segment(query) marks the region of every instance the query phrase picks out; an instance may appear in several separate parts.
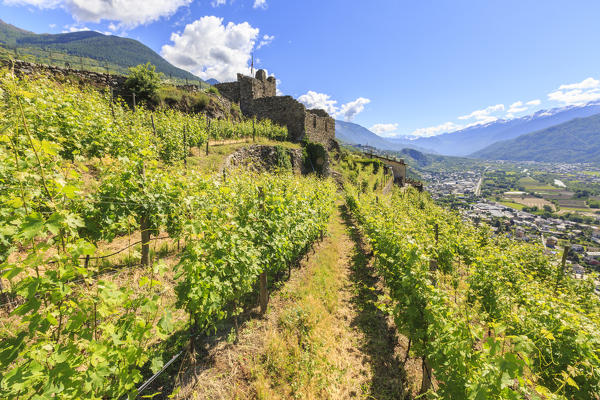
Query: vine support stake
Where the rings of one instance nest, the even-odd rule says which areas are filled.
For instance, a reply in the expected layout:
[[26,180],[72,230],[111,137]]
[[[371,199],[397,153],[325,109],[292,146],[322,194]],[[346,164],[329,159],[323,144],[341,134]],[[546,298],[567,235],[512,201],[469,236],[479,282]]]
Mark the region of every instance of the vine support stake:
[[263,316],[266,312],[268,303],[267,276],[266,272],[262,272],[259,277],[259,295],[260,311]]
[[183,129],[183,148],[184,156],[183,154],[184,160],[184,166],[186,170],[187,168],[187,157],[188,153],[187,144],[187,137],[186,126],[184,126]]
[[435,238],[436,246],[438,245],[439,239],[439,225],[436,223],[434,227],[435,231]]
[[431,259],[429,264],[429,268],[430,274],[432,280],[433,286],[436,286],[436,279],[435,272],[436,272],[438,268],[438,264],[437,260],[433,259]]
[[155,137],[157,136],[156,131],[155,123],[154,121],[153,114],[151,114],[151,120],[153,131],[153,133]]
[[570,251],[570,245],[565,245],[560,266],[557,275],[556,283],[555,292],[558,290],[558,286],[564,274],[567,259],[569,251]]
[[[140,219],[141,241],[141,258],[140,263],[144,266],[149,266],[149,244],[151,239],[150,224],[149,217],[145,212]],[[140,184],[140,188],[143,188],[145,179],[145,171],[143,163],[142,164],[139,171],[141,179]]]
[[424,394],[427,393],[432,386],[432,380],[431,376],[432,372],[431,367],[425,357],[422,357],[422,382],[420,392],[420,394]]
[[133,109],[134,113],[136,110],[136,98],[135,93],[132,93]]
[[208,157],[209,153],[209,147],[210,133],[211,121],[209,117],[207,115],[207,133],[206,150],[206,154]]

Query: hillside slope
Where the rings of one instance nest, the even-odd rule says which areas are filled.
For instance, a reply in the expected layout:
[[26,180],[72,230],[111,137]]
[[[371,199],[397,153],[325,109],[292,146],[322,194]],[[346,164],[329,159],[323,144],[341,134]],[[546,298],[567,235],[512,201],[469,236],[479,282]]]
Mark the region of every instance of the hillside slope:
[[132,66],[149,62],[156,66],[157,70],[163,73],[167,76],[198,81],[199,78],[190,73],[172,65],[151,49],[138,41],[131,39],[108,35],[92,31],[84,31],[60,34],[38,34],[23,30],[0,20],[0,45],[12,49],[32,49],[42,52],[53,51],[76,57],[82,57],[109,63],[125,69]]
[[521,136],[515,139],[496,143],[472,154],[472,157],[487,159],[502,160],[556,162],[567,162],[571,163],[582,162],[600,162],[600,114],[584,118],[578,118],[568,122],[532,133]]

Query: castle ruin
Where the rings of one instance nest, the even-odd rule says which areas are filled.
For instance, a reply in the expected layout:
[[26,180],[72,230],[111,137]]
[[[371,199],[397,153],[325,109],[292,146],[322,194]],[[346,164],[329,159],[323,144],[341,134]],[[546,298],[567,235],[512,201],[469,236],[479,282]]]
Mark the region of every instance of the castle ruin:
[[305,139],[323,144],[328,149],[336,147],[335,136],[335,121],[326,111],[319,109],[307,110],[304,105],[290,96],[276,96],[276,80],[274,76],[267,77],[266,70],[258,70],[254,78],[238,73],[236,82],[219,83],[214,85],[224,97],[233,102],[239,104],[240,108],[244,115],[261,119],[269,119],[278,124],[287,126],[290,141],[300,142]]

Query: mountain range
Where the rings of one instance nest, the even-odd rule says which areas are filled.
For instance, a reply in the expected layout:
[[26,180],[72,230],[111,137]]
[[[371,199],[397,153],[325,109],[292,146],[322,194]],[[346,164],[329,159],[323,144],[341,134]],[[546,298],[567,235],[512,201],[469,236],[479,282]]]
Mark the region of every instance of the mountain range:
[[590,103],[584,106],[570,106],[539,111],[531,115],[509,120],[498,120],[487,124],[477,125],[461,130],[436,136],[419,138],[411,141],[414,145],[446,155],[459,156],[467,156],[499,141],[507,140],[563,123],[575,119],[600,114],[600,103]]
[[457,131],[436,136],[413,138],[405,137],[385,138],[378,136],[362,126],[341,121],[336,121],[336,137],[347,143],[369,145],[385,150],[399,150],[405,148],[411,148],[427,153],[451,156],[483,158],[490,159],[575,162],[596,161],[600,160],[600,151],[594,146],[600,136],[600,102],[592,102],[582,106],[570,106],[539,111],[530,115],[509,120],[498,120],[490,123],[473,126]]
[[397,151],[405,148],[409,148],[428,153],[436,153],[436,151],[431,149],[421,147],[413,143],[413,141],[406,139],[394,139],[384,138],[377,135],[368,129],[360,125],[354,123],[338,120],[336,120],[336,138],[342,142],[348,144],[357,144],[374,147],[385,150],[393,150]]
[[586,118],[577,118],[564,123],[534,132],[522,135],[514,139],[497,142],[471,155],[478,158],[500,160],[530,161],[561,162],[575,163],[580,162],[600,162],[600,113]]
[[169,77],[199,81],[200,78],[171,64],[151,49],[137,40],[104,34],[93,31],[85,31],[57,34],[38,34],[24,30],[0,20],[0,46],[11,50],[18,49],[37,52],[43,55],[47,51],[62,53],[76,59],[81,57],[98,61],[120,67],[125,70],[129,67],[149,62],[155,66],[157,70]]

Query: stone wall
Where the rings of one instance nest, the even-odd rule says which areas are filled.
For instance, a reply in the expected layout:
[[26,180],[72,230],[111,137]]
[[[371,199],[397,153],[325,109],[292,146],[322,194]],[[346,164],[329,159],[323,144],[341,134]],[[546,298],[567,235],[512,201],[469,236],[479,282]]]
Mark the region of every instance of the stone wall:
[[[239,149],[227,157],[222,167],[222,171],[230,171],[239,168],[243,168],[247,170],[251,170],[256,172],[273,171],[277,169],[278,155],[276,146],[260,145],[253,145]],[[299,174],[305,174],[311,171],[304,167],[302,149],[292,149],[286,148],[285,150],[290,159],[293,172]]]
[[269,119],[277,124],[287,126],[289,140],[299,142],[304,138],[305,130],[304,122],[305,110],[303,105],[290,96],[280,96],[276,97],[268,97],[254,100],[247,109],[246,115],[255,116],[259,119]]
[[231,102],[238,103],[240,102],[240,94],[238,82],[230,82],[228,83],[222,83],[214,85],[218,90],[221,95],[231,101]]
[[329,148],[332,146],[332,142],[335,135],[335,120],[328,115],[324,110],[320,110],[307,110],[305,117],[305,121],[304,125],[305,133],[311,141],[320,143]]
[[[260,145],[252,145],[237,150],[226,158],[220,172],[231,171],[240,168],[257,172],[274,171],[278,168],[278,146]],[[306,175],[315,172],[315,166],[309,164],[305,165],[303,149],[297,149],[283,148],[290,158],[293,173]],[[324,177],[328,177],[332,175],[330,155],[326,152],[324,160],[320,160],[320,165]]]
[[100,88],[111,87],[114,89],[115,96],[122,96],[125,94],[124,87],[124,83],[127,78],[121,75],[106,74],[89,71],[58,67],[31,63],[19,60],[9,61],[11,60],[1,60],[2,67],[7,67],[14,70],[15,74],[20,77],[24,76],[45,75],[49,76],[59,81],[68,81],[75,83],[90,85]]

